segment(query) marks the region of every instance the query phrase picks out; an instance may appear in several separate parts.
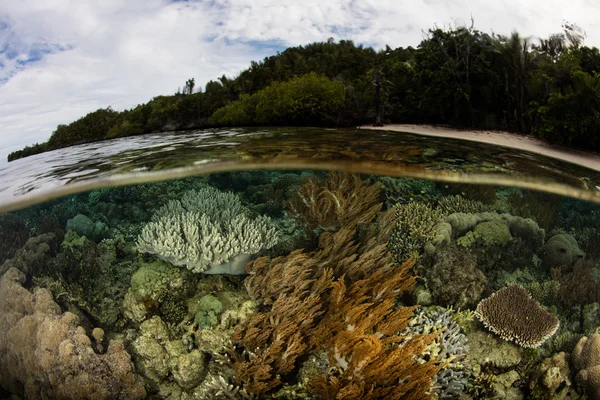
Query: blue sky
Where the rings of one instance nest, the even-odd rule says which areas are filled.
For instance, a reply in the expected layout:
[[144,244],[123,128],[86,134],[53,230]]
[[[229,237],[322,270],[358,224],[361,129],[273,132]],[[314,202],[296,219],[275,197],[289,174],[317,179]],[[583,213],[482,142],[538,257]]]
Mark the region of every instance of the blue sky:
[[508,35],[514,28],[526,36],[544,36],[560,31],[563,20],[576,23],[587,32],[586,44],[600,46],[600,4],[591,0],[527,0],[470,1],[466,0],[323,0],[316,1],[260,0],[76,0],[0,0],[0,163],[7,153],[32,143],[46,141],[58,124],[68,123],[98,108],[110,106],[117,110],[133,107],[161,94],[172,94],[192,76],[199,85],[223,75],[232,77],[248,66],[251,60],[259,60],[291,46],[320,41],[346,39],[378,48],[417,45],[429,27],[468,24],[472,15],[477,29]]

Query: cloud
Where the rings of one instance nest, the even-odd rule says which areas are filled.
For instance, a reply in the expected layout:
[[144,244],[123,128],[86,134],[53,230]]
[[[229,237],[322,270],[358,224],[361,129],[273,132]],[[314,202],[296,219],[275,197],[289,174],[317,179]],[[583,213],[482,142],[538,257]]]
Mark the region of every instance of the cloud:
[[574,0],[566,7],[562,0],[533,1],[503,0],[476,2],[465,0],[321,0],[317,1],[263,0],[212,0],[190,1],[142,0],[69,1],[65,0],[5,0],[0,11],[0,126],[4,129],[0,138],[0,161],[10,152],[29,144],[46,140],[58,124],[70,122],[92,111],[109,106],[121,111],[147,101],[157,95],[174,93],[191,76],[199,84],[223,75],[235,76],[253,60],[259,60],[289,46],[319,41],[346,39],[377,48],[418,45],[425,31],[432,26],[469,24],[472,16],[475,20],[475,27],[483,31],[507,34],[514,28],[524,35],[544,36],[559,31],[563,20],[575,22],[587,31],[589,44],[600,44],[600,27],[595,17],[600,7],[590,0]]

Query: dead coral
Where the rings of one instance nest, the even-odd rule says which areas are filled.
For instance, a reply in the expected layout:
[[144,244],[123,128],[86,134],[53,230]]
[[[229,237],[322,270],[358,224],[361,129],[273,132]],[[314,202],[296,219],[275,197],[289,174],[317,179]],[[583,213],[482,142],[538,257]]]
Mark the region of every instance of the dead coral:
[[520,285],[511,285],[496,292],[479,303],[475,312],[479,320],[489,329],[504,339],[509,341],[513,340],[522,347],[533,348],[538,347],[554,334],[560,325],[557,317],[544,310]]
[[288,203],[290,214],[305,225],[307,232],[311,232],[315,229],[327,231],[336,231],[343,226],[347,227],[354,226],[372,221],[380,210],[382,205],[379,201],[382,184],[376,183],[371,185],[362,181],[359,175],[337,172],[330,172],[326,179],[321,181],[314,175],[305,179],[303,184]]
[[60,309],[46,289],[38,289],[32,294],[20,285],[25,279],[25,275],[12,267],[0,280],[0,386],[18,395],[24,395],[31,400],[51,397],[65,399],[145,399],[146,393],[140,378],[135,375],[130,357],[121,341],[109,341],[106,354],[98,354],[93,351],[91,340],[79,325],[78,317],[68,312],[62,314]]

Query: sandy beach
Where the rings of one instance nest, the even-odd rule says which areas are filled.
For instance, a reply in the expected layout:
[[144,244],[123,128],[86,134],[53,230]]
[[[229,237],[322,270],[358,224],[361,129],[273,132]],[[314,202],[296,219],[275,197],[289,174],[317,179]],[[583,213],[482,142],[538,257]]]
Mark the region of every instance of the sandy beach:
[[561,146],[551,145],[530,136],[524,136],[512,133],[497,131],[473,130],[459,130],[446,127],[430,125],[394,124],[389,124],[382,127],[375,127],[367,125],[359,127],[363,129],[398,131],[430,136],[454,138],[460,139],[494,144],[506,147],[529,151],[555,158],[568,161],[600,172],[600,154],[571,149]]

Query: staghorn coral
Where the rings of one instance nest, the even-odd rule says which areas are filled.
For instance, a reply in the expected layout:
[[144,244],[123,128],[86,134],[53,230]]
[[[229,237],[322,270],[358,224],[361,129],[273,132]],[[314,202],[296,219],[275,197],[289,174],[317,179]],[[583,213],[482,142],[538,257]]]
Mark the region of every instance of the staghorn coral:
[[437,207],[441,210],[444,215],[448,215],[459,212],[466,213],[476,213],[489,212],[494,211],[492,207],[475,200],[474,200],[458,195],[446,196],[440,198],[437,203]]
[[322,182],[314,175],[304,179],[304,183],[288,203],[288,208],[291,216],[298,219],[306,227],[307,235],[316,229],[326,231],[336,231],[343,227],[352,227],[372,221],[376,216],[382,205],[379,200],[382,183],[376,183],[371,185],[362,181],[359,175],[339,172],[331,172]]
[[479,303],[475,312],[478,319],[489,329],[507,341],[513,340],[522,347],[531,348],[538,347],[554,334],[560,325],[557,317],[544,310],[520,285],[511,285],[496,292]]
[[32,294],[20,285],[25,279],[24,274],[11,267],[0,280],[0,386],[18,395],[24,395],[30,399],[39,399],[51,397],[65,399],[145,399],[146,393],[140,378],[135,375],[130,357],[122,342],[115,340],[110,341],[105,354],[98,354],[94,352],[91,341],[79,323],[78,317],[69,312],[61,314],[60,307],[53,301],[49,292],[44,289],[38,289]]
[[201,272],[211,274],[225,273],[234,274],[243,274],[245,265],[251,255],[275,245],[277,241],[276,231],[268,217],[250,218],[248,209],[244,207],[238,197],[230,193],[223,193],[211,187],[185,193],[180,201],[174,199],[157,211],[138,237],[137,246],[140,252],[153,254],[176,265],[185,265],[194,272]]
[[389,251],[393,254],[397,262],[401,262],[410,256],[421,252],[425,243],[434,239],[437,233],[435,229],[436,225],[441,221],[443,215],[441,211],[426,203],[409,203],[407,204],[400,204],[393,207],[396,219],[396,226],[392,231],[389,239],[388,246]]
[[600,333],[597,331],[588,337],[584,337],[580,339],[572,353],[573,365],[577,372],[576,376],[576,380],[578,384],[585,387],[589,395],[594,399],[600,399]]

